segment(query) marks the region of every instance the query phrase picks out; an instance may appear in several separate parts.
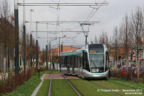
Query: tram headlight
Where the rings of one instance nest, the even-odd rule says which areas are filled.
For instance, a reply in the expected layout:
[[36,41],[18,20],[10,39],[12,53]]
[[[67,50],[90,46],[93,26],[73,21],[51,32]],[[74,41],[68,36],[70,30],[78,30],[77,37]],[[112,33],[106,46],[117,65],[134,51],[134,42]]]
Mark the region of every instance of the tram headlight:
[[99,72],[99,69],[93,69],[90,71],[95,72]]

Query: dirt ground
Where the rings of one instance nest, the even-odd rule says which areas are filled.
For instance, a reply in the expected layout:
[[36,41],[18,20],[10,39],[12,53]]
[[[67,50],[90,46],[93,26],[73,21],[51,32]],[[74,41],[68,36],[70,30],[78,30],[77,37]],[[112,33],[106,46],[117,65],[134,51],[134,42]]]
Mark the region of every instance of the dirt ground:
[[[75,76],[64,75],[64,78],[62,74],[53,74],[53,79],[64,79],[65,76],[67,79],[79,79],[77,78],[79,77]],[[45,79],[50,79],[51,78],[51,74],[46,74],[42,77]]]

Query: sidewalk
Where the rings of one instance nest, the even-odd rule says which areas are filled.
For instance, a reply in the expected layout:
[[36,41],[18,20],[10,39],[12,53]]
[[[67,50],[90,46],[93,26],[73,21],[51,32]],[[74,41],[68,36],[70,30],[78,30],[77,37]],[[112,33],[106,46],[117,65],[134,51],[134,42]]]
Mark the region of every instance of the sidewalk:
[[45,78],[43,78],[45,74],[44,73],[42,77],[41,75],[41,82],[40,83],[33,92],[31,96],[36,96],[43,83],[44,79]]

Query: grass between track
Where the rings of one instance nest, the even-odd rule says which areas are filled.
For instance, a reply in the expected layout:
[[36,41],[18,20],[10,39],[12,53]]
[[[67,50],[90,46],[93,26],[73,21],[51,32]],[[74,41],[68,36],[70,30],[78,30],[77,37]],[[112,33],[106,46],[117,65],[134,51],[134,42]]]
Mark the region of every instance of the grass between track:
[[121,84],[121,85],[126,86],[133,88],[143,88],[144,90],[144,84],[140,83],[132,82],[133,81],[128,81],[120,79],[114,78],[112,78],[108,81],[111,82]]
[[87,80],[76,79],[72,79],[69,81],[71,81],[73,85],[77,88],[82,95],[83,96],[114,96],[116,95],[110,92],[109,93],[107,92],[101,92],[98,90],[102,88],[100,88]]
[[45,80],[44,81],[36,96],[48,96],[49,83],[50,80],[47,79]]
[[[38,77],[38,73],[37,73],[33,75],[29,80],[24,82],[24,84],[23,84],[17,88],[17,89],[10,93],[4,94],[1,96],[31,96],[31,95],[35,89],[41,81],[42,80]],[[44,74],[55,73],[59,73],[59,71],[42,71],[41,73],[40,71],[40,76],[42,76]]]
[[[64,79],[54,79],[52,85],[52,96],[77,96],[75,92],[73,90],[66,82]],[[89,96],[90,96],[90,95],[89,94]]]
[[[141,89],[143,94],[141,95],[144,96],[144,84],[142,83],[137,83],[132,81],[128,81],[120,79],[114,78],[112,78],[108,81],[110,82],[121,85],[125,87],[128,87],[130,89]],[[140,96],[139,94],[138,96]],[[136,95],[135,94],[135,96],[136,96]]]
[[[143,96],[144,94],[144,84],[135,83],[130,81],[120,80],[122,79],[115,79],[113,78],[109,80],[102,80],[90,81],[94,84],[95,84],[105,87],[105,88],[113,90],[113,89],[118,90],[120,91],[116,92],[123,96]],[[138,93],[134,94],[131,93],[134,93],[134,91],[130,92],[130,94],[126,95],[124,91],[122,90],[134,90],[132,89],[137,90],[138,89],[142,90],[142,94],[140,95],[139,93],[138,95],[139,91]]]

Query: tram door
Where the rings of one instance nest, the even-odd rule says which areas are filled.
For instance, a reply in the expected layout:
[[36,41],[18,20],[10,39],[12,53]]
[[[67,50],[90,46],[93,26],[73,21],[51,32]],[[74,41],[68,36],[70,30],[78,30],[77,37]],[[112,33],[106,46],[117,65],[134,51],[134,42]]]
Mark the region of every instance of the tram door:
[[87,52],[84,52],[83,50],[83,69],[84,69],[88,71],[90,71],[88,63],[88,57]]

